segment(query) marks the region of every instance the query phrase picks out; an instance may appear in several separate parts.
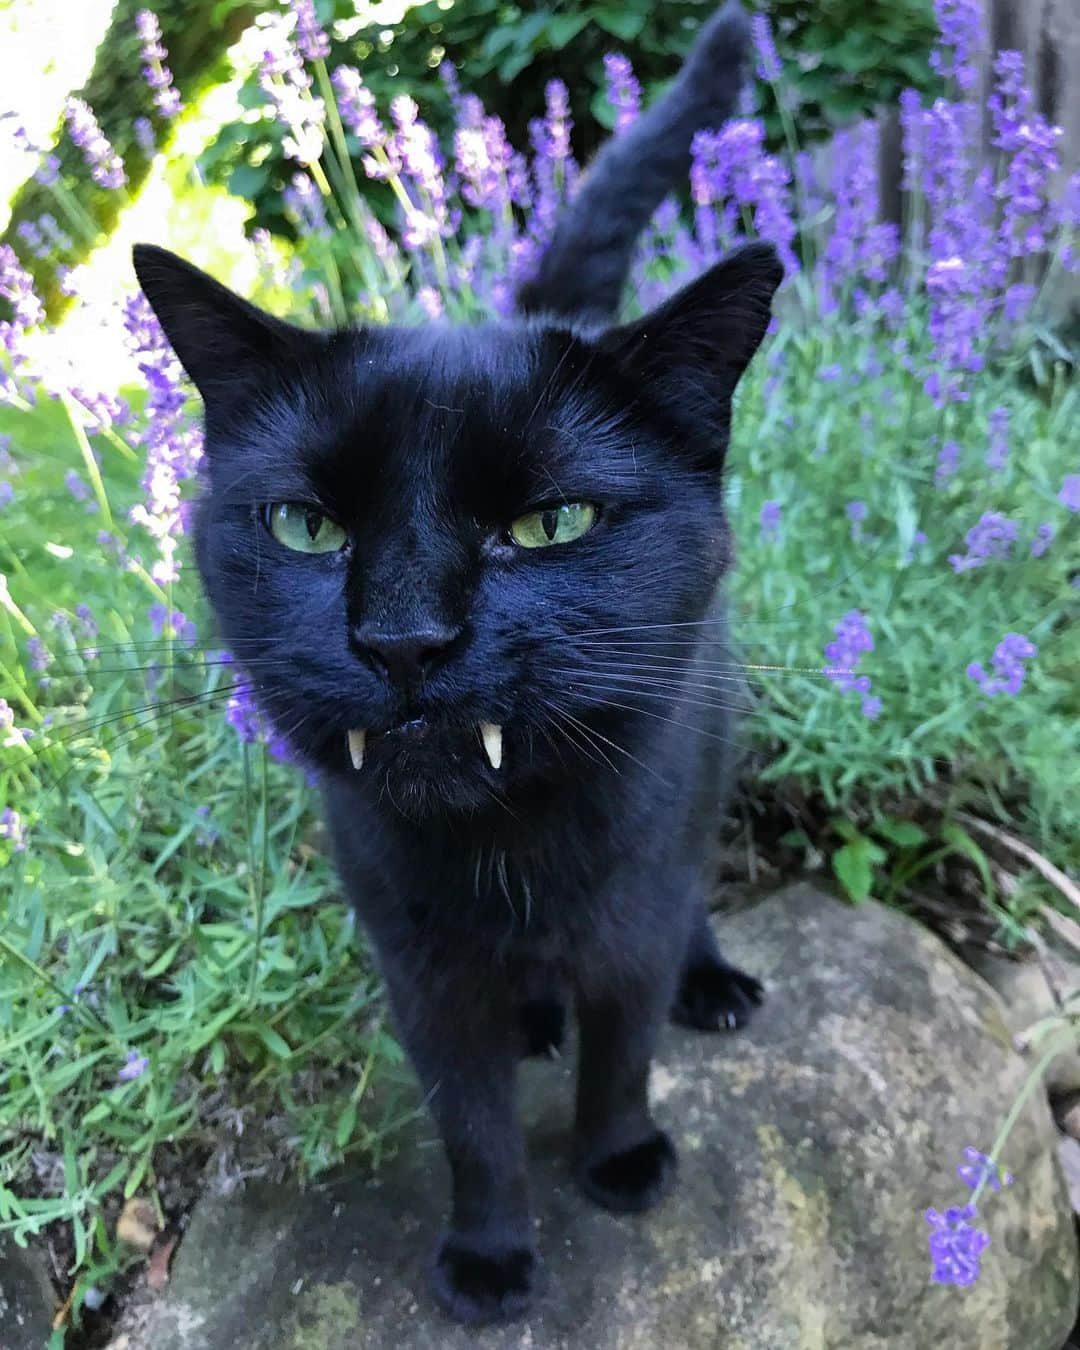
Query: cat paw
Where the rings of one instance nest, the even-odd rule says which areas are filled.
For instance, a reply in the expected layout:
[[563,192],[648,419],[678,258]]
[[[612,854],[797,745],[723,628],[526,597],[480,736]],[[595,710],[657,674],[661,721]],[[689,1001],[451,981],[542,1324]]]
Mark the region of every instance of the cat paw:
[[747,1023],[755,1007],[763,1001],[764,989],[760,981],[735,967],[713,961],[691,965],[683,973],[671,1016],[675,1022],[701,1030],[733,1030]]
[[471,1325],[477,1325],[510,1320],[520,1316],[527,1310],[539,1281],[539,1262],[534,1251],[526,1247],[516,1247],[495,1251],[478,1249],[466,1238],[452,1234],[445,1238],[436,1258],[433,1274],[433,1286],[436,1297],[446,1312],[457,1321]]
[[616,1212],[641,1212],[654,1206],[666,1193],[673,1183],[677,1168],[677,1154],[670,1139],[664,1131],[656,1130],[652,1135],[631,1148],[594,1159],[580,1161],[575,1169],[577,1182],[587,1197],[603,1207]]
[[528,1057],[537,1056],[559,1059],[565,1032],[566,1012],[563,1005],[555,999],[531,999],[522,1004],[519,1009],[519,1020],[522,1036],[522,1054]]

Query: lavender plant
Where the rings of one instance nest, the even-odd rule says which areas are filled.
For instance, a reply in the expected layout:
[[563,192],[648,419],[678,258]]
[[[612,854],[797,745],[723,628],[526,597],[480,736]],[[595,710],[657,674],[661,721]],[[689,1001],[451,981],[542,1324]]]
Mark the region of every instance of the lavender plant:
[[[78,1278],[73,1306],[123,1261],[99,1216],[177,1154],[197,1152],[210,1133],[258,1111],[290,1159],[312,1173],[382,1138],[358,1110],[375,1066],[396,1056],[371,1005],[375,989],[315,847],[301,772],[280,763],[285,743],[255,707],[239,661],[213,647],[185,559],[185,536],[202,460],[197,408],[155,319],[133,291],[122,316],[141,386],[98,390],[40,355],[44,313],[22,256],[0,248],[0,559],[0,853],[7,924],[0,936],[0,1232],[68,1226]],[[940,0],[936,64],[950,91],[933,103],[902,99],[910,219],[905,233],[879,216],[873,128],[855,127],[837,136],[827,175],[799,150],[774,155],[754,117],[696,138],[686,214],[673,199],[659,208],[635,267],[630,314],[749,236],[773,241],[788,268],[782,319],[738,406],[729,494],[741,555],[732,583],[735,629],[759,700],[745,731],[760,751],[761,780],[819,796],[830,810],[849,813],[920,802],[944,820],[957,808],[1003,814],[1061,869],[1075,862],[1080,829],[1077,584],[1080,567],[1080,402],[1071,352],[1040,337],[1055,278],[1080,270],[1080,181],[1054,195],[1060,135],[1034,111],[1017,54],[1001,54],[989,103],[997,159],[984,162],[972,73],[981,6]],[[533,275],[559,208],[578,180],[566,88],[553,80],[525,151],[445,67],[458,127],[442,145],[410,97],[381,108],[353,65],[327,69],[328,46],[311,4],[295,0],[260,26],[264,115],[291,159],[289,290],[301,321],[419,322],[509,313],[515,288]],[[987,1243],[966,1206],[930,1216],[935,1278],[968,1283]],[[19,236],[29,253],[63,262],[63,227],[80,228],[79,187],[47,159],[38,166],[57,208]],[[125,168],[84,104],[71,103],[67,123],[95,184],[123,192]],[[160,119],[178,110],[153,13],[143,12],[137,30]],[[619,128],[631,124],[641,99],[630,63],[615,54],[604,64]],[[76,1185],[27,1184],[31,1160],[60,1157]],[[770,82],[784,83],[766,25],[758,23],[759,61]],[[974,1183],[973,1206],[991,1182],[985,1169]]]

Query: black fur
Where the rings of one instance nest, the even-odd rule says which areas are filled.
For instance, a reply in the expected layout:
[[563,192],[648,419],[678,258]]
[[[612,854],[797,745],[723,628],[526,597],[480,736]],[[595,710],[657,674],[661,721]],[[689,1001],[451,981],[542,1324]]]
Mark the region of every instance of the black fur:
[[[764,333],[781,268],[769,247],[746,247],[641,321],[609,331],[549,317],[609,310],[613,258],[625,270],[624,229],[613,225],[611,259],[597,233],[581,229],[581,276],[596,277],[595,290],[573,291],[554,265],[536,292],[548,314],[499,325],[307,333],[265,316],[169,253],[141,246],[135,262],[143,288],[205,402],[209,485],[196,514],[197,563],[227,642],[253,679],[262,708],[319,776],[343,882],[372,939],[399,1028],[443,1137],[453,1179],[451,1228],[435,1264],[435,1290],[454,1317],[476,1322],[519,1314],[537,1280],[523,1141],[513,1106],[516,1060],[561,1040],[563,989],[576,1005],[581,1048],[573,1149],[576,1175],[588,1196],[614,1209],[640,1210],[659,1198],[675,1173],[675,1150],[650,1117],[646,1083],[657,1034],[669,1013],[710,1028],[744,1017],[761,986],[721,961],[705,912],[709,839],[730,775],[731,724],[723,696],[699,695],[725,649],[717,588],[729,559],[720,488],[732,389]],[[346,549],[321,556],[289,552],[265,528],[267,504],[305,501],[347,529]],[[528,551],[511,543],[506,526],[526,511],[564,501],[596,503],[596,526],[573,544]],[[625,172],[627,195],[640,203],[657,191],[647,135]],[[504,726],[504,765],[496,772],[482,756],[478,723]],[[676,169],[672,127],[687,141],[690,115],[662,121],[656,161]],[[366,763],[355,772],[345,749],[349,728],[367,728]],[[634,679],[633,653],[668,673],[657,686]],[[717,28],[736,56],[742,24],[730,8]],[[607,190],[603,163],[582,188],[585,206]],[[699,52],[689,67],[694,79],[713,79]]]

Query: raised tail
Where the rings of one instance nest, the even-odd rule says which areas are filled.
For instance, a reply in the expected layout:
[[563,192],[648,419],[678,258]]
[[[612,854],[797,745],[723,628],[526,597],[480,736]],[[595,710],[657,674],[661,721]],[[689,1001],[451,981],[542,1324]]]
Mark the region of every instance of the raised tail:
[[524,313],[544,313],[593,323],[606,321],[615,315],[630,266],[635,243],[665,195],[689,176],[691,140],[699,129],[717,129],[732,114],[743,82],[745,59],[750,46],[750,21],[737,0],[730,0],[706,22],[676,79],[662,97],[627,128],[604,145],[591,164],[575,197],[566,207],[540,263],[537,276],[518,290],[517,307]]

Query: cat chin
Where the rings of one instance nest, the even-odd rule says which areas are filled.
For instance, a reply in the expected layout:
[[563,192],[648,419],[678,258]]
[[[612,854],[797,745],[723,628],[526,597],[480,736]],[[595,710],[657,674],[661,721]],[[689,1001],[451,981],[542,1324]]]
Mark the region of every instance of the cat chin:
[[417,820],[428,819],[438,815],[476,811],[489,806],[498,790],[492,787],[490,779],[478,766],[472,771],[451,764],[437,771],[402,760],[377,769],[373,775],[376,790],[402,814]]

